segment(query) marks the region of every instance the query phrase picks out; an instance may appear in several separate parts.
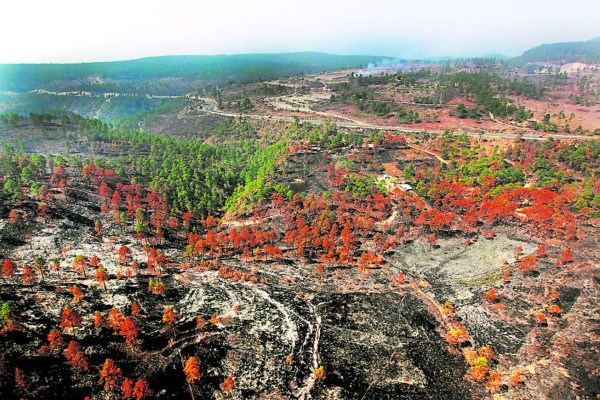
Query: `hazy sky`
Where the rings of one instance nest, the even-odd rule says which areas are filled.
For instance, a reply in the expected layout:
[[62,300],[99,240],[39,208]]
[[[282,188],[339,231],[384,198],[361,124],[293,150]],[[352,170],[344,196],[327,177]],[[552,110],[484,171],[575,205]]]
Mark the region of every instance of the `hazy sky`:
[[384,55],[409,58],[431,56],[464,56],[500,53],[512,56],[538,44],[562,41],[586,40],[600,35],[600,0],[378,0],[369,1],[339,0],[201,0],[193,1],[171,0],[154,1],[112,0],[93,1],[89,0],[8,0],[0,8],[0,63],[27,62],[66,62],[116,60],[158,55],[304,51],[309,50],[346,54]]

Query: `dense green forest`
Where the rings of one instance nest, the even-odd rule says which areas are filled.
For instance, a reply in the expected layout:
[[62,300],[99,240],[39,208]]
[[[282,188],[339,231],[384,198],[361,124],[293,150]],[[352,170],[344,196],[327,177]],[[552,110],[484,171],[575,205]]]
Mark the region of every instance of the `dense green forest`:
[[5,103],[6,110],[22,114],[35,113],[49,113],[57,115],[63,114],[65,111],[88,117],[97,117],[106,122],[117,123],[123,123],[133,128],[141,118],[156,115],[179,111],[187,105],[192,104],[192,100],[183,97],[179,98],[152,98],[145,95],[109,96],[96,95],[90,96],[82,96],[70,95],[66,96],[43,93],[27,93],[7,99]]
[[[214,131],[213,137],[220,142],[214,146],[199,141],[177,140],[167,136],[152,135],[125,129],[116,129],[101,121],[73,115],[56,119],[49,115],[32,114],[28,117],[21,117],[16,114],[2,114],[0,123],[10,126],[32,123],[45,129],[48,124],[56,124],[60,128],[53,133],[55,139],[73,143],[81,149],[88,148],[98,155],[94,157],[66,157],[61,161],[81,168],[91,164],[104,170],[114,171],[115,177],[150,186],[163,196],[172,209],[181,212],[192,211],[198,215],[216,215],[223,211],[223,207],[228,198],[233,205],[236,197],[229,199],[237,188],[239,195],[248,191],[243,188],[249,184],[254,195],[261,197],[276,188],[264,187],[266,178],[272,174],[279,158],[286,153],[287,148],[286,135],[263,135],[259,140],[252,126],[242,121],[230,121],[223,124]],[[9,171],[17,171],[16,165],[4,165],[4,170],[9,172],[8,190],[13,187],[18,194],[25,177]],[[4,145],[3,152],[8,155],[20,154],[23,144]],[[17,162],[10,157],[1,162]]]
[[576,61],[587,62],[596,62],[600,61],[600,37],[582,42],[573,42],[546,44],[541,45],[526,51],[521,56],[514,59],[514,62],[521,63],[547,61],[555,61],[572,62]]

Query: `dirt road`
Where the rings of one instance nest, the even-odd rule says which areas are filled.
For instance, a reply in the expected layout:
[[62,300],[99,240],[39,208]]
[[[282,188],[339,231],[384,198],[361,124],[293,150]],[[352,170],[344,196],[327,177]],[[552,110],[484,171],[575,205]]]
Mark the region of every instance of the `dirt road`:
[[[295,118],[296,117],[264,115],[205,110],[206,113],[223,116],[245,118],[261,120],[268,120],[286,122],[293,122],[297,120],[302,123],[321,124],[329,120],[321,119]],[[443,130],[428,130],[409,128],[401,126],[386,126],[354,122],[334,122],[337,126],[345,128],[358,129],[364,129],[386,131],[391,131],[403,133],[427,133],[444,134]],[[597,140],[597,137],[576,135],[521,135],[505,133],[491,133],[487,132],[484,137],[511,139],[515,139],[519,137],[525,140],[543,140],[551,138],[557,140]],[[480,133],[452,131],[450,133],[454,135],[458,135],[465,134],[471,137],[481,137]],[[183,118],[196,118],[196,116],[186,116]]]

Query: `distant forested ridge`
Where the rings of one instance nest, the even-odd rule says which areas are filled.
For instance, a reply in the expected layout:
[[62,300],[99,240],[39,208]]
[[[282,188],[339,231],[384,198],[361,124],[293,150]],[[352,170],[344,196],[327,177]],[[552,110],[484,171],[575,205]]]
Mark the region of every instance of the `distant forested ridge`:
[[530,62],[573,62],[577,61],[586,62],[596,62],[600,61],[600,37],[582,42],[571,42],[548,44],[544,44],[533,48],[524,52],[522,56],[516,58],[515,61]]
[[168,87],[171,94],[185,94],[195,83],[225,83],[231,81],[243,82],[261,79],[270,79],[302,73],[311,73],[338,69],[363,67],[382,58],[378,56],[335,55],[315,52],[299,52],[297,53],[184,56],[163,56],[124,61],[69,64],[0,64],[0,91],[24,92],[36,89],[53,90],[74,90],[98,92],[127,91],[132,93],[139,92],[160,94],[162,88]]

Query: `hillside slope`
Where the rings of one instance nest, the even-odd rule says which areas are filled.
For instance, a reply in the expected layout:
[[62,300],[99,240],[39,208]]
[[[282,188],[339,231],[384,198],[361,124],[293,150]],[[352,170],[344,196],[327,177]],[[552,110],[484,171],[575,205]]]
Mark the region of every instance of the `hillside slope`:
[[593,62],[600,61],[600,37],[582,42],[572,42],[545,44],[538,46],[524,52],[522,56],[516,59],[523,62],[541,62],[539,61],[570,62],[580,61],[583,62]]

